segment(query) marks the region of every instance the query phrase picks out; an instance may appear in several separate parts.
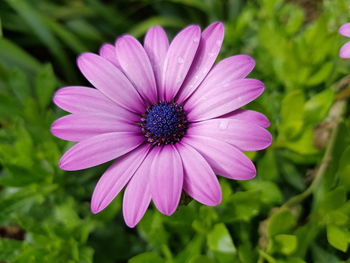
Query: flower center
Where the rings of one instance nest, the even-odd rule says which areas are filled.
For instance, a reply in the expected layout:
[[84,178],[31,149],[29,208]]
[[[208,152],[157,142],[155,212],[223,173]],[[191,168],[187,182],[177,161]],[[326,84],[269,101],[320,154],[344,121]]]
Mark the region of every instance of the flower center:
[[183,107],[172,102],[159,102],[159,103],[151,105],[142,116],[140,124],[142,131],[148,142],[154,145],[174,144],[179,141],[185,134],[188,125]]

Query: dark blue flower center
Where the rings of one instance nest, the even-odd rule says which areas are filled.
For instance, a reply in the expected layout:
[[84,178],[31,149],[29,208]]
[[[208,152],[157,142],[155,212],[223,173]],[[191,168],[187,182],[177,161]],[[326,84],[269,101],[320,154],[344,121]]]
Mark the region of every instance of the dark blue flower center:
[[172,102],[159,102],[159,103],[151,105],[142,116],[140,124],[142,131],[148,142],[154,145],[174,144],[179,141],[185,134],[188,125],[183,107]]

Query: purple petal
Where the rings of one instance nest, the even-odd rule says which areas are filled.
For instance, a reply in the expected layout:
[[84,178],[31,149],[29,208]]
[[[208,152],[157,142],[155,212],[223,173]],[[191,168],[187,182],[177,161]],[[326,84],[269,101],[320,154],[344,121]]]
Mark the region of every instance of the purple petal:
[[128,182],[140,165],[145,158],[150,149],[150,145],[146,144],[141,146],[118,159],[111,165],[101,177],[98,182],[95,188],[92,196],[91,205],[91,211],[96,214],[106,208],[119,193],[121,190]]
[[245,78],[253,69],[255,66],[255,61],[250,56],[244,55],[236,55],[231,57],[224,59],[215,65],[208,75],[199,87],[193,94],[195,96],[197,93],[202,94],[206,93],[210,91],[216,90],[217,87],[224,86],[229,86],[233,82],[237,80]]
[[217,205],[221,202],[222,198],[222,194],[219,182],[215,174],[210,166],[204,158],[194,149],[190,146],[185,144],[177,143],[176,147],[181,157],[184,169],[184,180],[183,187],[186,192],[193,198],[199,202],[209,206],[213,206]]
[[80,55],[77,61],[79,69],[90,83],[115,102],[119,105],[134,112],[139,113],[143,113],[145,109],[145,106],[140,96],[136,90],[130,82],[122,72],[110,62],[102,57],[92,53],[84,53]]
[[120,65],[117,59],[116,53],[115,46],[114,46],[110,44],[103,44],[100,49],[99,52],[100,56],[106,59],[112,63],[117,67],[120,68]]
[[253,79],[240,79],[229,83],[226,85],[222,83],[217,83],[217,86],[203,93],[200,88],[192,95],[186,103],[184,108],[188,113],[187,117],[189,121],[197,121],[209,119],[217,117],[233,111],[245,105],[260,96],[264,90],[264,85],[261,81]]
[[164,93],[160,95],[160,99],[164,99],[170,101],[175,97],[185,78],[192,63],[198,47],[201,33],[199,26],[194,25],[190,25],[178,33],[173,40],[170,45],[165,60],[163,68],[162,87],[161,91]]
[[173,145],[168,145],[160,147],[156,147],[151,151],[154,151],[154,159],[151,166],[150,177],[151,188],[152,198],[158,210],[164,214],[169,215],[173,214],[177,207],[178,206],[181,195],[183,183],[183,170],[181,158]]
[[218,118],[224,118],[235,119],[250,122],[254,124],[258,125],[264,128],[266,128],[270,126],[270,123],[267,117],[263,114],[252,110],[239,109],[224,115]]
[[350,23],[347,23],[343,25],[339,28],[339,33],[344,36],[349,37],[350,37]]
[[150,179],[152,175],[150,172],[150,167],[153,161],[154,157],[154,151],[150,151],[144,161],[140,166],[128,184],[124,194],[123,203],[123,213],[124,219],[126,223],[129,227],[133,227],[140,221],[147,209],[149,205],[151,200]]
[[71,86],[57,90],[54,96],[53,100],[55,104],[64,110],[73,113],[99,113],[109,115],[117,116],[131,122],[139,121],[140,117],[133,113],[119,106],[114,102],[107,97],[97,89],[85,87],[77,86]]
[[342,58],[350,58],[350,42],[346,42],[348,43],[344,44],[340,50],[339,55]]
[[157,101],[157,89],[153,71],[150,61],[142,45],[133,36],[129,35],[125,35],[117,39],[116,44],[116,50],[117,58],[120,64],[123,71],[131,82],[132,82],[142,97],[151,104]]
[[193,147],[203,156],[213,169],[215,173],[228,178],[238,180],[247,180],[253,178],[256,174],[256,170],[254,165],[251,160],[236,148],[233,146],[227,143],[213,138],[197,136],[185,136],[181,142],[189,145]]
[[169,41],[165,31],[162,27],[158,26],[154,26],[149,29],[145,37],[144,42],[144,47],[147,54],[150,60],[152,66],[156,81],[158,89],[158,94],[160,94],[160,90],[162,73],[163,64],[169,47]]
[[240,120],[219,118],[221,119],[213,119],[191,124],[191,125],[187,131],[186,135],[209,137],[217,139],[224,141],[233,145],[242,151],[252,151],[261,150],[266,148],[271,145],[272,137],[270,133],[265,129],[255,124]]
[[203,32],[201,37],[199,46],[195,57],[190,69],[179,93],[178,96],[177,102],[180,103],[184,102],[194,91],[204,79],[209,71],[212,67],[220,51],[222,43],[224,36],[224,25],[220,22],[215,22],[207,27]]
[[112,133],[108,133],[95,136],[82,141],[76,144],[67,151],[61,158],[59,166],[61,169],[69,171],[85,169],[110,161],[131,151],[144,141],[143,137],[134,133],[126,132],[114,132]]
[[58,119],[52,124],[51,129],[52,134],[59,138],[70,141],[80,141],[100,134],[114,132],[139,132],[140,130],[136,123],[134,124],[126,122],[116,116],[110,115],[106,115],[98,113],[79,113],[75,114],[71,114]]

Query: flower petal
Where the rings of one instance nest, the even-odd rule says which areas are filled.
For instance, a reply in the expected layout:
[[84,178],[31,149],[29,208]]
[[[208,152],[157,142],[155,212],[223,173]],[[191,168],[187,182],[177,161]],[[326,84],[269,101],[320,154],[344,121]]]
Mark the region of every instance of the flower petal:
[[242,79],[246,77],[253,69],[255,67],[255,63],[254,59],[249,56],[245,55],[235,55],[222,60],[215,65],[204,80],[199,87],[194,93],[193,95],[196,96],[196,94],[204,94],[210,91],[217,91],[217,87],[221,87],[222,86],[226,87],[236,80]]
[[233,111],[245,105],[260,96],[264,90],[264,85],[261,81],[253,79],[240,79],[229,83],[227,86],[219,83],[210,90],[204,92],[197,90],[189,99],[186,103],[184,109],[188,112],[187,117],[189,121],[199,121],[217,117]]
[[348,42],[346,43],[342,46],[340,50],[339,55],[341,58],[350,58],[350,42]]
[[347,23],[343,25],[339,28],[339,33],[344,36],[349,37],[350,37],[350,23]]
[[157,89],[153,71],[150,61],[143,47],[136,38],[130,35],[125,35],[119,38],[118,38],[115,44],[117,57],[123,71],[131,82],[132,82],[142,97],[151,104],[157,101]]
[[192,63],[198,47],[200,38],[201,31],[199,26],[195,25],[190,25],[178,33],[173,40],[170,45],[165,60],[163,68],[163,73],[161,90],[160,99],[164,99],[168,101],[173,100],[181,86],[185,78]]
[[77,61],[79,69],[83,74],[88,81],[98,89],[107,96],[119,105],[134,112],[139,113],[143,113],[145,109],[144,104],[140,96],[136,90],[130,82],[122,72],[110,62],[102,57],[92,53],[84,53],[79,56]]
[[222,43],[224,36],[224,25],[220,22],[215,22],[207,27],[203,32],[201,37],[199,46],[195,57],[188,73],[180,91],[179,92],[177,102],[180,103],[184,102],[194,91],[204,79],[213,65],[220,51]]
[[117,67],[120,68],[120,65],[117,59],[116,53],[115,46],[114,46],[110,44],[103,44],[100,49],[99,52],[100,56],[106,59],[112,63]]
[[116,116],[110,115],[105,115],[98,113],[79,113],[75,114],[71,114],[58,119],[52,124],[51,129],[52,134],[59,138],[70,141],[80,141],[100,134],[114,132],[139,132],[140,130],[136,123],[132,124],[124,121]]
[[154,159],[151,166],[150,178],[152,198],[158,210],[164,214],[169,215],[173,214],[177,207],[178,206],[181,195],[183,183],[183,170],[181,158],[173,145],[167,145],[160,147],[156,147],[151,151],[154,151]]
[[140,166],[128,184],[124,194],[123,203],[123,213],[124,219],[126,223],[129,227],[133,227],[140,221],[147,209],[149,205],[151,200],[150,179],[151,174],[150,169],[151,164],[154,158],[154,153],[151,151],[146,157],[144,161]]
[[69,171],[79,170],[92,167],[109,161],[125,154],[131,151],[143,142],[144,142],[144,138],[137,134],[129,132],[115,132],[111,133],[107,133],[95,136],[82,141],[76,144],[67,151],[61,158],[59,166],[61,169]]
[[271,145],[272,137],[270,133],[265,129],[255,124],[240,120],[231,119],[223,118],[218,119],[213,119],[191,124],[188,130],[186,135],[209,137],[217,139],[224,141],[233,145],[242,151],[252,151],[261,150],[266,148]]
[[203,82],[200,87],[196,92],[202,92],[205,90],[212,90],[217,86],[215,85],[224,86],[236,80],[245,78],[255,67],[255,60],[249,56],[245,55],[236,55],[224,59],[217,63],[209,73],[205,80]]
[[57,90],[54,96],[53,100],[55,104],[64,110],[73,113],[98,113],[110,115],[117,116],[131,122],[139,121],[140,117],[137,115],[119,106],[114,102],[107,97],[97,89],[79,86],[69,86]]
[[266,128],[270,126],[270,123],[267,117],[263,114],[259,112],[251,110],[239,109],[224,115],[218,118],[225,118],[241,120],[253,123],[254,124],[258,125],[264,128]]
[[193,198],[199,202],[209,206],[213,206],[217,205],[221,202],[222,198],[222,194],[219,182],[215,174],[210,166],[204,158],[194,149],[190,146],[185,144],[177,143],[176,147],[181,157],[183,165],[184,171],[184,180],[183,187],[186,192]]
[[92,196],[91,205],[91,211],[96,214],[106,208],[119,193],[121,190],[128,182],[145,158],[150,148],[150,144],[145,144],[133,150],[120,158],[113,163],[100,178],[95,188]]
[[236,148],[228,143],[213,138],[198,136],[194,136],[186,135],[181,142],[189,145],[193,147],[203,156],[213,169],[215,173],[228,178],[238,180],[247,180],[253,178],[256,174],[256,170],[254,165],[251,160]]
[[155,26],[150,28],[146,34],[144,41],[144,48],[150,60],[152,66],[156,81],[158,89],[158,95],[160,92],[161,81],[163,64],[169,47],[169,41],[165,31],[161,26]]

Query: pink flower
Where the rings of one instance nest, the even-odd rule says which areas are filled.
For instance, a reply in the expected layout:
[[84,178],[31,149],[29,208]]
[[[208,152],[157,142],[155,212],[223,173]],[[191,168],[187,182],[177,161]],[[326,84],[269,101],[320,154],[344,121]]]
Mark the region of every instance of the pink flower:
[[[350,58],[350,41],[346,43],[345,43],[340,50],[339,55],[342,58]],[[345,23],[347,24],[342,25],[339,30],[339,33],[344,36],[349,37],[350,37],[350,23]]]
[[127,225],[132,228],[140,221],[152,200],[159,211],[166,215],[172,215],[177,207],[183,190],[194,199],[206,205],[213,206],[218,205],[222,198],[221,189],[216,174],[235,180],[246,180],[255,177],[256,170],[252,161],[241,152],[265,149],[271,144],[272,138],[270,134],[265,128],[269,126],[269,121],[263,114],[254,111],[239,109],[262,94],[264,90],[264,84],[258,80],[245,78],[255,67],[255,61],[247,55],[238,55],[227,58],[214,65],[222,44],[224,33],[224,28],[222,22],[215,22],[202,32],[198,25],[190,25],[177,34],[170,44],[164,30],[158,26],[153,27],[147,32],[143,47],[133,36],[125,35],[116,40],[115,46],[108,44],[103,45],[98,55],[91,53],[84,53],[77,60],[79,69],[95,88],[76,86],[66,87],[58,90],[54,97],[54,103],[71,114],[54,121],[51,130],[54,135],[65,140],[78,142],[62,156],[59,165],[61,169],[71,171],[89,168],[116,159],[98,181],[92,196],[91,209],[94,214],[104,209],[126,185],[123,201],[123,215]]

